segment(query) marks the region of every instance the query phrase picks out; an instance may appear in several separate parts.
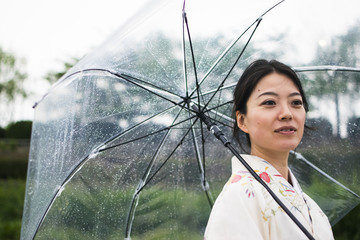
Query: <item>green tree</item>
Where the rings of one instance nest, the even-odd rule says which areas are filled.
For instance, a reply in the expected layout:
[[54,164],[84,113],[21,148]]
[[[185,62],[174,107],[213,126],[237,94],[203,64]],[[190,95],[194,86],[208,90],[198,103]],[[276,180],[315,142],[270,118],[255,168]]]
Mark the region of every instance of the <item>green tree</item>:
[[63,69],[59,71],[50,71],[45,75],[45,79],[50,83],[52,84],[56,82],[58,80],[70,69],[80,60],[77,58],[73,57],[68,61],[64,62]]
[[20,121],[11,123],[6,127],[5,132],[5,136],[6,138],[25,139],[30,139],[31,135],[32,123],[32,121]]
[[[360,74],[341,71],[323,71],[315,73],[313,83],[308,90],[308,94],[317,96],[318,97],[333,100],[335,104],[336,118],[336,136],[340,137],[340,97],[343,95],[353,96],[359,93],[360,87]],[[360,67],[360,45],[358,39],[360,39],[360,29],[357,25],[348,30],[346,34],[334,37],[331,41],[330,47],[323,47],[319,46],[317,50],[317,55],[313,62],[314,65],[337,65],[347,67]]]
[[13,101],[15,97],[19,95],[23,97],[27,97],[27,93],[22,85],[23,81],[26,79],[27,75],[22,68],[22,62],[13,55],[13,54],[6,52],[0,47],[0,99],[7,101]]

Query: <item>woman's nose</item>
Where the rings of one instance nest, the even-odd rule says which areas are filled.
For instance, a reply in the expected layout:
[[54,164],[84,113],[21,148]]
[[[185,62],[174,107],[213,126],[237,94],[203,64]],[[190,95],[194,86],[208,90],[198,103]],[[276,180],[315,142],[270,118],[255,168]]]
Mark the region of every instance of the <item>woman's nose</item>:
[[281,109],[279,115],[279,119],[280,121],[291,120],[293,117],[292,113],[289,107],[289,106],[286,105],[288,104],[281,106]]

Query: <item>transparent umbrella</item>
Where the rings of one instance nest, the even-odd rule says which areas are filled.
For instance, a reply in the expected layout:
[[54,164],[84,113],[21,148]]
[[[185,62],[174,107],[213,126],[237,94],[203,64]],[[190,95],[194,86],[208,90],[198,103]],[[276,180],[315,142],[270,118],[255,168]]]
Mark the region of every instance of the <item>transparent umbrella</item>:
[[21,239],[201,239],[213,202],[230,175],[230,161],[232,154],[212,136],[190,108],[190,103],[206,109],[206,113],[230,138],[233,121],[231,117],[233,88],[244,68],[257,58],[274,58],[291,65],[298,71],[310,99],[311,109],[308,115],[308,125],[316,128],[307,134],[290,159],[291,167],[306,192],[318,202],[333,224],[359,203],[358,171],[359,115],[359,29],[356,25],[360,11],[358,1],[286,1],[279,3],[275,1],[188,1],[151,1],[102,45],[84,58],[62,77],[36,105],[31,145]]

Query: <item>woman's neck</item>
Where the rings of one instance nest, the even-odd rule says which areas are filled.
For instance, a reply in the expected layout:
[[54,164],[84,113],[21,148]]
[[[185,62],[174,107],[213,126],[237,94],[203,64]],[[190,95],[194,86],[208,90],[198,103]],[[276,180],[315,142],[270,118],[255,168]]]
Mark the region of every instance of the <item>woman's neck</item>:
[[261,158],[265,160],[271,164],[287,181],[289,180],[289,176],[288,163],[289,152],[271,152],[259,151],[256,149],[251,149],[251,155],[253,155]]

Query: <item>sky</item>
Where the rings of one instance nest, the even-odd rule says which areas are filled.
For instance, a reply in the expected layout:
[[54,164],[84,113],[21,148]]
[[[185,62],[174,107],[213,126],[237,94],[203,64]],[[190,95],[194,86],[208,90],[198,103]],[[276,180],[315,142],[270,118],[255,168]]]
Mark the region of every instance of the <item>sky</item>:
[[[50,86],[43,78],[48,71],[62,71],[64,62],[69,61],[73,58],[81,58],[104,41],[120,27],[124,25],[135,13],[141,9],[148,0],[138,0],[134,1],[118,0],[64,0],[60,1],[50,0],[0,0],[0,46],[4,50],[12,53],[18,58],[25,59],[24,70],[29,75],[23,86],[33,94],[26,100],[18,100],[12,105],[5,105],[0,103],[0,126],[5,126],[8,122],[25,119],[32,120],[34,116],[33,105],[46,93]],[[323,35],[322,43],[333,34],[340,34],[346,29],[336,26],[350,25],[359,15],[360,2],[356,0],[349,0],[345,3],[359,3],[359,8],[355,7],[350,9],[344,4],[333,7],[324,0],[301,0],[298,11],[304,14],[303,22],[297,22],[296,18],[292,17],[293,13],[284,11],[288,16],[284,19],[277,20],[279,28],[284,27],[287,23],[298,26],[289,28],[289,35],[294,30],[312,28],[315,22],[311,19],[318,17],[318,8],[322,10],[322,18],[328,18],[331,23],[317,26],[317,35]],[[211,34],[212,27],[218,23],[217,18],[213,18],[215,22],[205,24],[200,21],[199,29]],[[294,36],[304,44],[309,51],[314,52],[306,41],[312,39],[307,36],[307,40],[301,40],[303,36],[294,32]],[[291,2],[300,3],[297,1],[288,1],[276,9],[286,8]],[[199,4],[195,1],[187,1],[190,16],[191,11],[189,6]],[[242,8],[227,8],[226,11],[237,11]],[[213,14],[208,10],[203,12],[217,16],[217,8]],[[346,16],[339,16],[337,12],[346,12]],[[266,29],[266,20],[262,22],[262,29]],[[276,15],[272,13],[267,20]],[[298,52],[308,55],[307,51]],[[314,33],[314,41],[317,41],[317,37]],[[249,4],[260,0],[252,0]],[[314,3],[322,7],[314,7]],[[227,17],[223,13],[220,18]],[[272,27],[267,30],[274,31]],[[308,23],[304,20],[309,19]]]
[[64,62],[69,61],[74,57],[80,58],[102,43],[110,35],[136,13],[147,0],[140,0],[133,1],[119,0],[64,0],[60,1],[48,0],[0,0],[0,46],[4,51],[12,53],[18,58],[26,61],[23,65],[25,71],[29,77],[23,85],[33,93],[26,101],[18,100],[10,109],[0,105],[0,126],[4,126],[8,120],[33,119],[33,110],[32,106],[44,94],[50,86],[42,79],[47,72],[61,70]]

